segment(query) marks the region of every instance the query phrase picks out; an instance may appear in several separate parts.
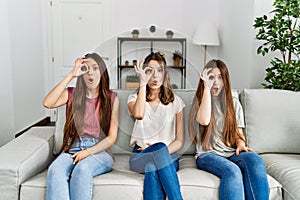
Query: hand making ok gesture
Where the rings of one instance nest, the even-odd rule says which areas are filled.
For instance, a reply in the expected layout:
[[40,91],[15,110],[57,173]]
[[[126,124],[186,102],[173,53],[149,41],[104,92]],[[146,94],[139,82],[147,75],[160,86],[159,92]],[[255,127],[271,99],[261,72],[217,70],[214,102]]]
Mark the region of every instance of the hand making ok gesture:
[[149,68],[148,64],[143,70],[144,64],[144,59],[140,64],[138,63],[133,67],[135,67],[135,71],[139,74],[140,78],[140,86],[144,86],[147,85],[147,84],[154,72],[150,66]]

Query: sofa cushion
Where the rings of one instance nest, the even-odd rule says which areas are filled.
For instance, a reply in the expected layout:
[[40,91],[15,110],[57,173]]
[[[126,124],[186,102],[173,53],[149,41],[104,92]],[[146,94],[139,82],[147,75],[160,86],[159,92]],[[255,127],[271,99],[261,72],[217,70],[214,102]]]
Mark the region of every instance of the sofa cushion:
[[56,116],[55,132],[54,135],[54,145],[53,152],[54,154],[58,154],[60,152],[63,142],[63,134],[64,126],[66,119],[66,107],[65,105],[57,108],[56,107],[56,112],[55,110]]
[[259,153],[275,152],[282,153],[280,152],[291,153],[300,153],[300,119],[299,115],[300,111],[300,92],[295,92],[282,90],[268,89],[244,89],[240,95],[240,99],[244,110],[245,120],[246,125],[245,132],[249,147],[251,147]]
[[[143,183],[144,175],[133,172],[129,170],[129,155],[116,155],[112,171],[108,173],[95,177],[94,180],[93,199],[103,199],[107,200],[124,199],[124,195],[127,199],[136,200],[143,200]],[[205,171],[196,169],[195,160],[193,156],[181,156],[179,163],[180,165],[178,173],[182,193],[184,200],[202,199],[211,200],[218,199],[219,178]],[[21,185],[20,197],[21,196],[20,200],[36,200],[45,199],[46,181],[46,176],[47,170],[30,179]],[[270,200],[282,200],[281,189],[281,185],[275,180],[268,175],[268,179],[270,188]]]
[[285,200],[296,200],[300,199],[300,155],[290,154],[265,154],[261,155],[264,160],[267,170],[268,174],[269,174],[282,184],[283,190],[283,196]]
[[35,175],[39,172],[42,171],[52,162],[53,158],[52,149],[54,127],[33,127],[19,137],[11,141],[5,145],[0,148],[0,158],[1,162],[0,169],[0,200],[13,200],[18,199],[19,193],[19,186],[30,177]]

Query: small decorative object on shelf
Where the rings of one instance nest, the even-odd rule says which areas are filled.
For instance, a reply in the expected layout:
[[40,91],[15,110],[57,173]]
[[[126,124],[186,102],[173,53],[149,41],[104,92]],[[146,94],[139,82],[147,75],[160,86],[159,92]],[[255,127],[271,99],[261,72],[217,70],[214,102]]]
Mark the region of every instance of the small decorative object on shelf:
[[178,67],[181,66],[182,54],[181,52],[180,54],[180,52],[176,50],[173,54],[173,60],[174,64],[173,62],[174,67]]
[[153,33],[156,31],[156,26],[155,25],[151,25],[149,28],[150,32]]
[[166,37],[170,39],[173,38],[174,32],[172,30],[168,30],[166,33]]
[[127,59],[125,62],[125,66],[128,66],[129,65],[129,61]]
[[127,76],[126,77],[126,86],[125,84],[126,89],[137,89],[139,86],[139,76],[137,75],[129,75]]
[[133,60],[132,63],[135,67],[137,64],[137,60]]
[[134,30],[133,29],[131,33],[133,38],[138,38],[139,36],[139,30],[135,29]]

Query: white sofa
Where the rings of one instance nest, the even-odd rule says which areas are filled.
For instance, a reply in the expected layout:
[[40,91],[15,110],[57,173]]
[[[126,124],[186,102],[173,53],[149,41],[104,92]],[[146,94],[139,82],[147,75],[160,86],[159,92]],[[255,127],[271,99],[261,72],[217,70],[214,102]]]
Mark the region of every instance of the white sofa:
[[[266,164],[270,189],[270,200],[300,200],[300,93],[280,90],[247,89],[239,93],[233,91],[233,95],[239,96],[244,110],[246,127],[245,131],[249,146],[261,154]],[[19,137],[0,148],[0,200],[40,200],[45,199],[47,166],[55,159],[54,155],[60,147],[62,138],[62,129],[66,112],[62,107],[58,112],[58,119],[55,127],[34,127]],[[115,90],[120,100],[120,122],[117,143],[112,147],[115,157],[115,163],[111,172],[94,178],[93,199],[101,199],[105,200],[120,199],[141,200],[143,196],[143,175],[133,172],[129,170],[129,156],[132,150],[129,146],[130,136],[134,121],[128,114],[126,105],[128,95],[133,91],[125,90]],[[187,104],[184,112],[185,122],[185,144],[179,153],[181,155],[178,175],[184,200],[202,199],[207,200],[218,199],[219,178],[211,174],[196,168],[194,156],[195,148],[189,140],[187,128],[188,114],[195,90],[174,90]]]

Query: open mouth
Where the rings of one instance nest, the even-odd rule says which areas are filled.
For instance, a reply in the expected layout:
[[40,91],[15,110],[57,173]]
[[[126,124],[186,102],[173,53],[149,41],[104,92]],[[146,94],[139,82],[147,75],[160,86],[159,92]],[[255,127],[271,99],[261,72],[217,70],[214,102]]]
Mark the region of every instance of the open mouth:
[[150,83],[153,85],[157,85],[158,83],[158,81],[151,81]]
[[88,81],[88,83],[92,84],[94,80],[91,78],[89,78]]
[[215,87],[211,89],[212,93],[217,93],[219,89],[220,88]]

